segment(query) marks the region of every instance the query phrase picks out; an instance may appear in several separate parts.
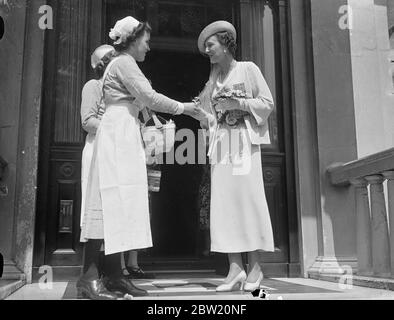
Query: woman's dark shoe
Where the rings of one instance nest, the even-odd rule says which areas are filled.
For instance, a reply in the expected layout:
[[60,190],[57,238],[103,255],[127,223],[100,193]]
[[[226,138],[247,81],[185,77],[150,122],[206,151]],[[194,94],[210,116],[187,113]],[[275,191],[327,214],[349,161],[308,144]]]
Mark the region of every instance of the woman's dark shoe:
[[87,299],[96,300],[117,300],[118,296],[115,294],[107,290],[102,280],[100,279],[92,281],[88,281],[80,279],[77,283],[76,287],[78,292],[78,297],[89,298]]
[[132,282],[132,281],[124,277],[118,277],[116,278],[107,278],[106,283],[106,285],[107,289],[113,292],[119,292],[123,294],[128,294],[134,297],[148,296],[148,292],[135,286]]
[[146,273],[139,267],[137,268],[126,266],[124,270],[126,270],[128,274],[124,276],[131,279],[156,279],[155,274],[151,273]]

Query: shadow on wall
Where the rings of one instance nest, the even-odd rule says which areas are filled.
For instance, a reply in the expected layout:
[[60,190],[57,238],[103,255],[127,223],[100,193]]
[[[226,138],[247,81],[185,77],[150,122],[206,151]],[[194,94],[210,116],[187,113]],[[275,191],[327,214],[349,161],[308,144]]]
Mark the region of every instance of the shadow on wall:
[[0,252],[0,279],[2,278],[4,266],[4,259],[2,254]]

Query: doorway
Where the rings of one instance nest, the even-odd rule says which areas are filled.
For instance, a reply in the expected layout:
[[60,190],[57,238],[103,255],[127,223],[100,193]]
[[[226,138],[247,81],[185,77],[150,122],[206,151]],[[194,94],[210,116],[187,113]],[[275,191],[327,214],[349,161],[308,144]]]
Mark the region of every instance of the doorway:
[[[199,251],[198,245],[199,233],[199,212],[198,193],[202,175],[202,166],[191,164],[182,165],[176,164],[167,164],[165,160],[161,167],[162,174],[160,192],[151,194],[152,235],[155,247],[151,250],[154,257],[184,257],[197,258]],[[146,61],[141,66],[144,73],[151,81],[155,90],[181,102],[191,101],[198,94],[209,75],[209,62],[199,54],[177,51],[152,50],[149,54]],[[193,130],[196,137],[200,124],[195,120],[185,116],[171,116],[175,123],[178,130],[186,128]],[[175,148],[183,142],[177,141]],[[169,118],[168,115],[160,114],[165,118]]]
[[[92,77],[88,58],[93,49],[103,43],[110,43],[108,32],[118,19],[131,14],[141,21],[149,21],[153,29],[151,43],[151,50],[141,68],[158,92],[183,102],[189,101],[201,91],[208,78],[210,64],[198,51],[196,41],[201,30],[209,23],[216,20],[227,20],[235,25],[239,33],[239,43],[238,59],[256,61],[266,78],[275,98],[276,110],[269,120],[272,144],[262,147],[262,158],[266,193],[274,232],[275,252],[262,254],[263,268],[267,276],[290,276],[299,274],[297,215],[294,197],[294,165],[291,135],[291,108],[289,101],[287,48],[286,5],[279,5],[277,1],[253,0],[249,1],[209,0],[194,1],[164,0],[52,0],[48,3],[63,14],[56,20],[56,27],[46,38],[43,104],[41,120],[39,173],[34,263],[35,273],[43,265],[54,266],[54,274],[68,279],[79,275],[82,262],[83,247],[79,241],[81,155],[84,143],[84,134],[80,124],[80,97],[83,84]],[[151,193],[152,232],[154,247],[140,254],[140,261],[143,267],[159,270],[214,270],[225,269],[225,255],[202,255],[204,248],[202,237],[203,230],[201,222],[199,189],[204,169],[204,165],[173,165],[164,163],[161,167],[162,175],[160,192]],[[183,116],[170,116],[176,123],[178,129],[187,128],[197,132],[199,125],[196,120]]]
[[[190,102],[203,88],[209,77],[210,69],[210,62],[198,52],[197,39],[202,29],[208,24],[217,20],[228,20],[235,24],[238,11],[238,1],[229,0],[201,1],[166,1],[160,0],[132,1],[106,0],[104,9],[106,25],[105,30],[109,30],[119,19],[130,14],[140,21],[148,21],[152,28],[151,41],[151,50],[140,67],[156,91],[181,102]],[[226,267],[226,256],[221,254],[209,255],[209,230],[201,223],[201,212],[200,189],[204,170],[209,170],[206,165],[167,163],[164,155],[164,163],[160,166],[161,176],[160,192],[150,192],[151,222],[154,247],[139,253],[139,261],[146,269],[177,270],[181,269],[217,271]],[[177,130],[188,129],[193,131],[194,137],[198,137],[199,122],[187,116],[172,116],[160,114],[163,118],[175,120]],[[175,149],[185,141],[177,141],[175,145]],[[198,154],[198,144],[195,143],[195,154]]]
[[[179,260],[198,261],[204,248],[203,247],[199,215],[199,191],[203,170],[203,165],[189,164],[182,165],[169,163],[164,155],[164,163],[160,165],[161,175],[160,191],[150,193],[152,232],[154,247],[141,257],[145,262],[156,259],[169,261]],[[181,102],[189,102],[201,91],[210,71],[209,62],[202,56],[197,53],[171,50],[152,50],[148,55],[146,61],[140,66],[144,73],[151,81],[155,90]],[[196,138],[199,127],[198,121],[186,116],[172,116],[160,114],[165,118],[174,120],[178,131],[186,128],[192,130]],[[175,145],[175,149],[184,142],[177,141]],[[197,155],[197,143],[193,152]]]

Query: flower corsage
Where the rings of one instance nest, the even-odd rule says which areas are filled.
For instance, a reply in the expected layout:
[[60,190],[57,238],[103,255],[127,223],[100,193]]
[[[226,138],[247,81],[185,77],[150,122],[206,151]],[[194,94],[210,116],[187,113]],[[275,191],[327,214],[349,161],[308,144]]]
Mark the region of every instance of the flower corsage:
[[240,90],[235,90],[227,89],[217,94],[214,98],[214,107],[217,115],[218,123],[226,123],[230,126],[236,126],[245,116],[249,114],[248,112],[241,110],[221,110],[216,108],[217,102],[229,99],[245,99],[246,95],[244,91]]

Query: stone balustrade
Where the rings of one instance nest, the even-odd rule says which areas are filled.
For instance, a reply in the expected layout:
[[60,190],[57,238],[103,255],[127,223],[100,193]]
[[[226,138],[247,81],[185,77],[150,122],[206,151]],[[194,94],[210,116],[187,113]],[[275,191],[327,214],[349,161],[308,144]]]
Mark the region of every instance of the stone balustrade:
[[[394,148],[388,150],[354,161],[344,164],[334,164],[328,168],[328,174],[331,182],[334,186],[341,187],[345,187],[352,186],[355,191],[357,226],[357,244],[358,274],[363,276],[390,277],[394,277]],[[385,194],[384,182],[387,181],[387,194]]]

